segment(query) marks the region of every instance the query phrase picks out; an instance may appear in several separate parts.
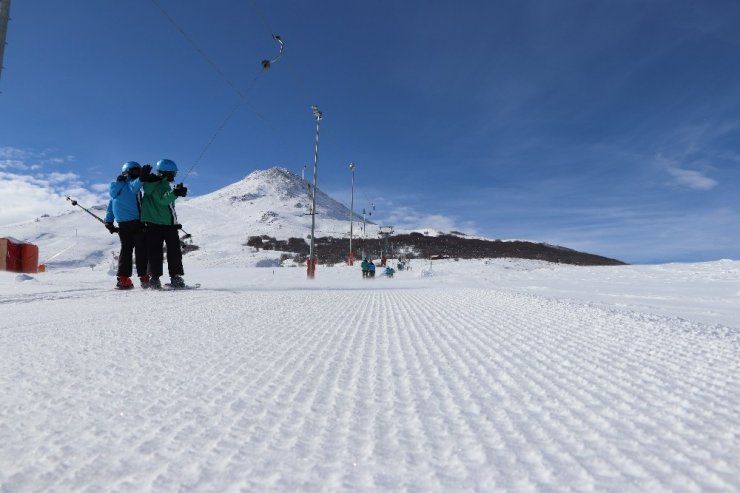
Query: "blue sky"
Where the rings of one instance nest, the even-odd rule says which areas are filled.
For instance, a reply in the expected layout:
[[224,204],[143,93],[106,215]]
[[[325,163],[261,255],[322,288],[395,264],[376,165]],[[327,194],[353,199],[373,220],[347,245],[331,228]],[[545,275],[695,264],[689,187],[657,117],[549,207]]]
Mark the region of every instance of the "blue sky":
[[[636,263],[740,259],[740,3],[734,0],[552,1],[378,1],[374,2],[227,0],[138,0],[119,2],[39,0],[13,3],[0,89],[0,225],[33,218],[53,206],[63,208],[66,192],[94,202],[125,161],[153,162],[168,156],[186,171],[196,164],[187,180],[192,195],[205,194],[243,178],[253,170],[279,165],[300,173],[304,165],[312,167],[315,124],[309,105],[316,103],[322,110],[319,186],[339,200],[350,203],[349,161],[356,162],[355,210],[375,203],[377,222],[398,227],[422,226],[473,233],[493,238],[520,238],[544,241]],[[285,54],[265,73],[258,62],[278,55],[273,32],[285,40]],[[173,25],[158,5],[179,25],[192,43]]]

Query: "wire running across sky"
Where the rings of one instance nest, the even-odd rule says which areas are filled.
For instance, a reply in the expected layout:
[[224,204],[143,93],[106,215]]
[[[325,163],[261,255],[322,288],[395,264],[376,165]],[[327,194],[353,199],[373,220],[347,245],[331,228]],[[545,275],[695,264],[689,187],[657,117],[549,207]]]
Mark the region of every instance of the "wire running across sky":
[[[261,70],[256,71],[255,75],[245,89],[241,90],[225,73],[219,66],[194,40],[188,33],[157,0],[150,0],[185,39],[226,83],[239,98],[239,103],[229,112],[218,126],[210,139],[206,144],[184,176],[183,181],[199,163],[210,147],[242,105],[246,106],[265,123],[276,131],[268,119],[249,103],[247,95],[253,88],[257,82],[269,68],[281,58],[284,52],[284,43],[281,36],[272,33],[273,38],[279,45],[279,52],[277,56],[271,59],[265,59],[260,62]],[[263,16],[258,12],[258,16],[266,23]]]

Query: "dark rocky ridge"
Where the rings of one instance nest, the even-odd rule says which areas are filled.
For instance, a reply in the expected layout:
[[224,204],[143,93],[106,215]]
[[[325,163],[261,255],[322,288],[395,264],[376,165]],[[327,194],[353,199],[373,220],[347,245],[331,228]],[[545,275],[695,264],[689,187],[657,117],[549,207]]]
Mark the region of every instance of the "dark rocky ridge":
[[[466,259],[489,258],[520,258],[587,266],[610,265],[627,265],[618,260],[546,244],[523,241],[507,241],[466,238],[453,234],[447,234],[436,236],[427,236],[420,233],[407,234],[390,236],[386,243],[393,254],[386,254],[390,258],[396,258],[399,252],[406,251],[409,258],[457,258]],[[279,251],[293,254],[296,261],[303,262],[309,253],[308,240],[297,238],[286,240],[277,240],[268,236],[251,236],[245,244],[261,249]],[[339,263],[345,261],[349,248],[349,238],[317,237],[315,243],[316,253],[319,264]],[[365,239],[357,238],[352,241],[356,259],[360,259],[363,250],[373,258],[379,258],[381,254],[381,239]]]

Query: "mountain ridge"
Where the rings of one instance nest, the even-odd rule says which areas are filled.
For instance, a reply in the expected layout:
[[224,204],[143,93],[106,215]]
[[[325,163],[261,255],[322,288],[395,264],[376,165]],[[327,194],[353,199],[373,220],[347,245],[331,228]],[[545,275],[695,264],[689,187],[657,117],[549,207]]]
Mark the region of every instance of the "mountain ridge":
[[[273,256],[283,257],[282,251],[297,254],[298,260],[307,249],[311,223],[309,183],[285,168],[274,167],[264,170],[256,170],[235,183],[198,197],[179,199],[176,207],[185,232],[192,235],[193,248],[188,249],[187,260],[212,266],[227,263],[248,264],[253,262],[257,252],[248,246],[250,238],[262,237],[275,239],[266,243],[275,246]],[[40,260],[60,267],[93,266],[116,254],[119,248],[117,236],[108,234],[101,224],[77,208],[55,216],[44,215],[33,221],[8,228],[1,234],[38,244],[41,249]],[[439,255],[457,258],[501,257],[506,256],[588,265],[618,265],[620,261],[576,251],[566,247],[522,240],[493,240],[469,236],[459,232],[445,232],[419,230],[397,230],[389,240],[421,257]],[[319,263],[341,262],[349,252],[350,209],[317,188],[316,201],[316,245]],[[364,232],[362,216],[353,213],[355,258],[360,258],[365,245],[379,245],[379,225],[367,220]],[[104,210],[105,206],[98,204],[88,208],[97,212]],[[376,256],[380,249],[374,247],[366,249]],[[267,255],[263,244],[258,256]]]

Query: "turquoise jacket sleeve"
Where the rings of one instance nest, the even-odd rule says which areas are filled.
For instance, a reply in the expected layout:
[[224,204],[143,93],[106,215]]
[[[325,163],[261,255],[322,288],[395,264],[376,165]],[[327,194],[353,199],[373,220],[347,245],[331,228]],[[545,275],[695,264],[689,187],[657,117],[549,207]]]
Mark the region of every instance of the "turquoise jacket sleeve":
[[137,178],[133,180],[127,180],[126,184],[129,188],[133,195],[136,195],[141,189],[143,185],[143,184],[139,178]]
[[114,216],[112,208],[112,200],[109,200],[106,212],[105,218],[105,222],[108,223],[113,223],[114,219]]

